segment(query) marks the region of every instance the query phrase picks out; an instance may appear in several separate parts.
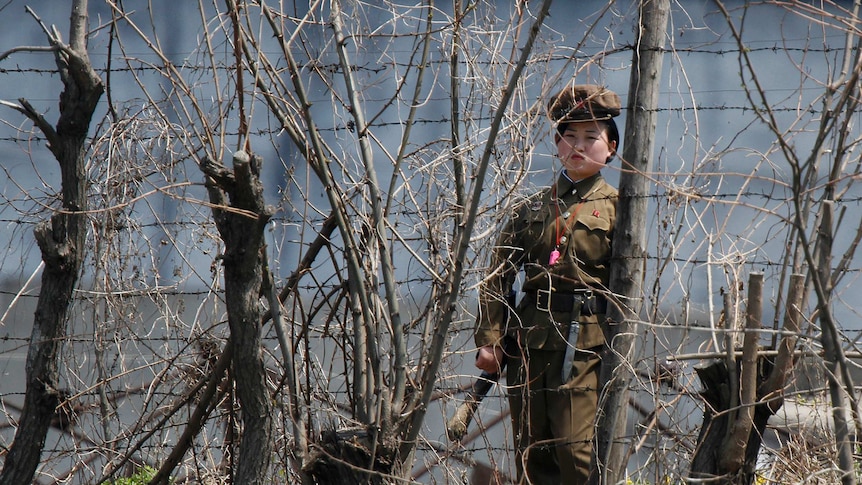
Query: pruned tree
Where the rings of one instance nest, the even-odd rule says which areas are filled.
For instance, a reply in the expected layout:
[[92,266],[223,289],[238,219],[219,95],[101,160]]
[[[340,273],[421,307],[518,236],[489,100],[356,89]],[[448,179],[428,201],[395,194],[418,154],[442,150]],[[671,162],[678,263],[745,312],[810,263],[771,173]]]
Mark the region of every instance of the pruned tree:
[[[265,281],[272,285],[264,242],[264,230],[273,210],[265,204],[260,174],[262,158],[237,150],[233,156],[232,169],[227,169],[220,162],[204,159],[201,168],[204,173],[217,227],[225,245],[223,260],[225,268],[225,300],[229,324],[233,374],[242,411],[243,431],[239,448],[239,462],[235,479],[242,483],[258,483],[267,480],[274,441],[274,420],[269,389],[267,385],[262,340],[261,296],[265,294]],[[166,473],[164,483],[168,482]]]
[[[802,307],[804,276],[797,274],[791,275],[783,326],[783,334],[774,357],[759,356],[758,341],[762,323],[763,297],[763,274],[754,273],[750,276],[743,347],[728,346],[726,359],[717,359],[695,369],[704,387],[701,393],[704,400],[704,420],[699,431],[698,444],[692,459],[691,472],[694,478],[716,480],[722,483],[755,483],[759,456],[768,421],[782,406],[787,386],[792,377],[795,348],[802,318]],[[730,315],[730,298],[726,298],[725,315]],[[726,322],[729,328],[739,327],[735,322]]]

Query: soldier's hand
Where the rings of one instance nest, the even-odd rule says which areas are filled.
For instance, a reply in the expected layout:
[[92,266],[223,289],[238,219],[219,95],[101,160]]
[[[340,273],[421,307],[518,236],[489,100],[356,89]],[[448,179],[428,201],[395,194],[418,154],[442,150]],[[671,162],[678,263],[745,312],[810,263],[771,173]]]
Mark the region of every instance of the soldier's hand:
[[491,374],[498,374],[501,370],[503,360],[505,357],[503,348],[499,346],[484,346],[479,349],[476,360],[476,367]]

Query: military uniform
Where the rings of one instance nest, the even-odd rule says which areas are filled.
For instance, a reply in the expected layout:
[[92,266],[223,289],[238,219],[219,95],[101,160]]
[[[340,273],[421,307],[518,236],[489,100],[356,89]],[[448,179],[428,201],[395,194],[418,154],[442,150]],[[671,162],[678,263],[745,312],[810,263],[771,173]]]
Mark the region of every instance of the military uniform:
[[[617,190],[608,184],[599,173],[578,182],[571,181],[563,170],[553,185],[518,204],[510,220],[504,227],[491,259],[490,275],[485,281],[480,292],[480,308],[474,340],[479,347],[492,345],[503,346],[504,337],[516,342],[517,351],[507,346],[507,380],[519,477],[526,475],[532,484],[585,484],[590,471],[591,448],[598,393],[598,376],[605,339],[603,330],[613,231],[616,215]],[[513,312],[505,296],[511,294],[516,277],[523,271],[522,297]],[[566,352],[571,342],[577,350],[567,361]]]

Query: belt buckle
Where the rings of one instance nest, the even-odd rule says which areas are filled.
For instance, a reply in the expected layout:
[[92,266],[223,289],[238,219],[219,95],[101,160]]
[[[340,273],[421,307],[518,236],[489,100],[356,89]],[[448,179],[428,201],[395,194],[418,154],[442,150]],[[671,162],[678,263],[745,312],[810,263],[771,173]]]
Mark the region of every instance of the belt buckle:
[[587,289],[583,290],[580,290],[575,293],[581,295],[584,304],[585,304],[591,300],[594,296],[592,289]]
[[[551,298],[552,290],[548,290],[538,289],[536,296],[536,308],[540,311],[551,313]],[[544,299],[544,306],[543,303],[543,297]]]

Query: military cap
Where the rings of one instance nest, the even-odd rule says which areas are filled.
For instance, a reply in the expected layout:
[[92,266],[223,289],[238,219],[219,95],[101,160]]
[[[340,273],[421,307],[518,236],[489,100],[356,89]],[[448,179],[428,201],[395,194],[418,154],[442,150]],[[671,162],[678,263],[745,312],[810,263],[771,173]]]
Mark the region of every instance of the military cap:
[[614,92],[602,86],[590,84],[568,86],[551,98],[548,104],[548,112],[554,122],[559,123],[578,121],[592,121],[607,120],[620,115],[620,97]]

